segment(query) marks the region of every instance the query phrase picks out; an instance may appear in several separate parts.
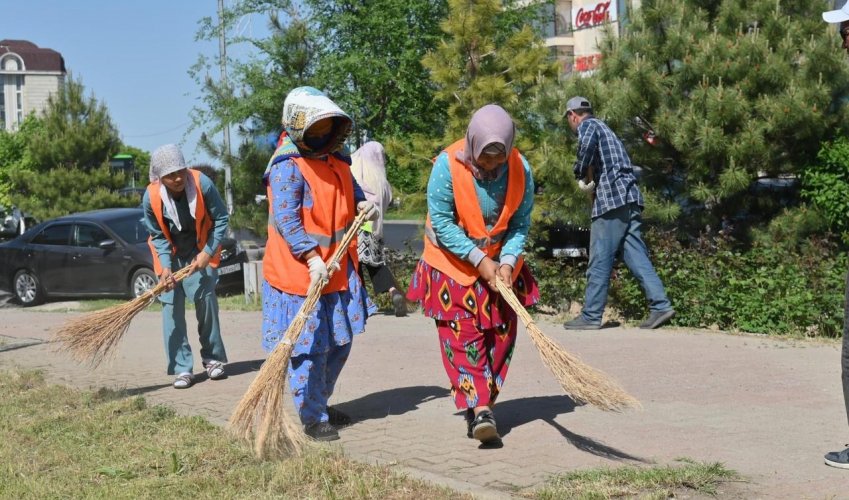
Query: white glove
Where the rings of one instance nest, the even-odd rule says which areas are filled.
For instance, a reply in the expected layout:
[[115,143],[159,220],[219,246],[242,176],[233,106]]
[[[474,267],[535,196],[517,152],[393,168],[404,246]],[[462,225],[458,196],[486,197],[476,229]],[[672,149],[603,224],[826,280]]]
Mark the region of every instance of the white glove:
[[310,281],[309,288],[311,289],[315,283],[324,280],[328,280],[328,270],[323,260],[318,256],[313,256],[307,260],[309,269]]
[[367,201],[362,201],[357,204],[357,209],[361,212],[365,213],[367,219],[374,221],[378,219],[380,215],[380,213],[378,209],[374,203],[366,200]]
[[594,190],[595,186],[595,182],[593,181],[588,182],[590,183],[584,183],[586,182],[582,179],[578,181],[579,188],[583,191],[588,192]]

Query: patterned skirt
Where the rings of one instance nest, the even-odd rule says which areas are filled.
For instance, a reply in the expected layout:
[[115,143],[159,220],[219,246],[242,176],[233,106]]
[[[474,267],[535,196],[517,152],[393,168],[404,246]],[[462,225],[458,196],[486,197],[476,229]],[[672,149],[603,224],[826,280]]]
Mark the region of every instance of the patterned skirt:
[[[421,258],[414,272],[407,295],[408,300],[420,302],[426,316],[439,320],[458,320],[466,318],[474,318],[478,329],[491,329],[502,325],[514,319],[515,315],[508,305],[497,292],[491,291],[487,285],[479,279],[469,286],[463,286],[444,273],[434,268]],[[518,276],[513,285],[513,289],[521,303],[526,307],[535,304],[539,299],[539,289],[527,265],[523,265]]]

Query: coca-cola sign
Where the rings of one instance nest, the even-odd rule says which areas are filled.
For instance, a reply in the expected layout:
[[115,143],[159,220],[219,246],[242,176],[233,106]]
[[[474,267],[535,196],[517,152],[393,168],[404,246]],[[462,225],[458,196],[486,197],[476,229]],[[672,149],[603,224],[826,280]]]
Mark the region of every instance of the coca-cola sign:
[[572,10],[573,16],[574,30],[597,27],[606,23],[617,20],[617,7],[616,0],[605,1],[583,5],[577,5],[573,3]]

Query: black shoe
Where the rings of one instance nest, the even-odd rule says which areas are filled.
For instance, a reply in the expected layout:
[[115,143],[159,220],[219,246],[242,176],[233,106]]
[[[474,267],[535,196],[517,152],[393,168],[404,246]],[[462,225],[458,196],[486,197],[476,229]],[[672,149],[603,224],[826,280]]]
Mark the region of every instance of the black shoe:
[[825,455],[825,463],[830,466],[845,469],[849,469],[849,447],[839,452],[831,452]]
[[473,438],[478,440],[485,444],[500,441],[500,437],[497,431],[496,423],[493,415],[491,411],[483,410],[476,416],[472,424],[472,432]]
[[394,309],[394,313],[396,317],[403,317],[407,316],[407,309],[406,300],[402,293],[401,293],[396,290],[392,295],[392,300]]
[[465,411],[465,418],[467,425],[467,438],[474,438],[473,433],[473,427],[475,418],[473,409],[470,408]]
[[324,442],[337,440],[339,439],[339,435],[336,429],[328,422],[322,422],[305,426],[305,431],[306,435],[315,440]]
[[639,328],[644,329],[654,329],[659,327],[675,316],[675,309],[670,309],[665,311],[652,311],[647,319],[639,325]]
[[326,412],[327,412],[329,419],[329,423],[335,426],[346,426],[351,424],[352,420],[350,416],[345,413],[340,411],[333,407],[327,406]]
[[584,317],[580,315],[572,320],[563,323],[563,328],[570,330],[594,330],[602,328],[600,323],[593,323],[588,321],[583,318]]

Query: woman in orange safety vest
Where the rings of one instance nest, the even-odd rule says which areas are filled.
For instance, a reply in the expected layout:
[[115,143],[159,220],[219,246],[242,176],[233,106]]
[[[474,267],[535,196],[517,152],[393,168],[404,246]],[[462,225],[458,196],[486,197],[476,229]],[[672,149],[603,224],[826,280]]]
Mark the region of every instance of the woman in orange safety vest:
[[[375,205],[367,200],[351,174],[350,161],[341,151],[352,127],[352,119],[321,92],[311,87],[300,87],[290,91],[285,100],[282,120],[284,131],[264,175],[270,211],[267,243],[263,263],[263,347],[269,352],[278,344],[298,312],[312,284],[329,276],[326,264],[359,210],[367,212],[372,219],[378,216]],[[355,239],[349,246],[338,270],[333,274],[294,349],[289,369],[289,380],[296,407],[307,435],[317,440],[326,441],[338,439],[337,427],[350,423],[349,417],[327,405],[337,379],[349,355],[353,338],[364,331],[367,316],[377,309],[369,300],[357,272],[357,243]]]
[[492,408],[504,382],[515,343],[517,327],[515,314],[495,290],[495,279],[501,279],[512,284],[519,298],[526,306],[535,303],[539,296],[536,284],[522,258],[530,224],[534,190],[530,167],[522,155],[513,147],[515,126],[508,113],[498,105],[488,105],[474,112],[465,137],[445,149],[435,160],[427,188],[428,216],[425,231],[425,248],[410,285],[407,298],[421,302],[425,315],[435,318],[444,366],[452,386],[452,393],[457,409],[466,409],[467,435],[486,444],[500,443]]

